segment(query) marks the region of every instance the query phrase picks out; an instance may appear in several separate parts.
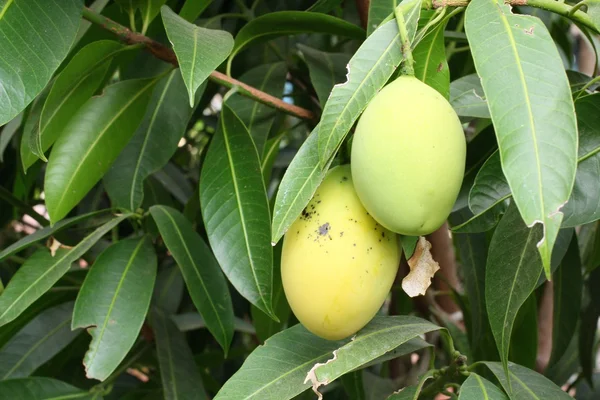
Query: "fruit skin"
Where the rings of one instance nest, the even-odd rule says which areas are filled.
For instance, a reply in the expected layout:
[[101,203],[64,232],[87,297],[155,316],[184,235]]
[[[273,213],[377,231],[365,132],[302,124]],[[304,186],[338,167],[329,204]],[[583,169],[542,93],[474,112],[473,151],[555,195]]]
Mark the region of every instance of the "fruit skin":
[[365,207],[378,222],[389,230],[405,235],[416,236],[429,234],[441,226],[449,215],[458,195],[464,174],[466,151],[466,142],[460,120],[447,100],[435,90],[413,77],[402,76],[385,87],[373,98],[360,118],[353,139],[351,156],[352,174],[357,193]]
[[397,235],[380,226],[365,210],[355,192],[352,181],[350,167],[346,165],[331,169],[300,217],[292,225],[284,237],[281,264],[283,288],[292,310],[300,322],[312,333],[329,340],[338,340],[354,334],[371,320],[382,305],[391,288],[399,265],[400,257]]

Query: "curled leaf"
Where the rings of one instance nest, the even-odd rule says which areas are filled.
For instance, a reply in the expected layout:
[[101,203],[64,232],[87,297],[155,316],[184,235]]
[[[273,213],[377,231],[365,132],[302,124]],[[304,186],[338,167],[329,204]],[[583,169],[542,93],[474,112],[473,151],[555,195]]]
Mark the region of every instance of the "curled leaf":
[[418,295],[424,295],[427,289],[431,285],[431,280],[434,275],[440,268],[438,263],[433,258],[431,254],[431,245],[422,235],[417,242],[416,247],[412,256],[408,261],[410,272],[402,281],[402,288],[410,297],[414,297]]

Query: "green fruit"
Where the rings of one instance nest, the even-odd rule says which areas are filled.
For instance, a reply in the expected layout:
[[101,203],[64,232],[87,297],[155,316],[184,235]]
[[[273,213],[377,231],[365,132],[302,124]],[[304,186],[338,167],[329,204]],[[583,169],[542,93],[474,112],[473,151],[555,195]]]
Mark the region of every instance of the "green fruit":
[[387,86],[373,98],[360,118],[354,135],[351,154],[352,174],[357,193],[364,206],[379,223],[390,230],[404,235],[417,236],[428,234],[440,227],[448,217],[459,193],[464,173],[466,150],[465,136],[459,119],[448,101],[435,90],[413,77],[402,76]]
[[400,253],[397,242],[397,235],[380,226],[365,210],[355,192],[349,165],[331,169],[302,214],[289,229],[284,238],[281,263],[283,287],[288,301],[296,317],[308,330],[321,337],[332,340],[342,339],[355,333],[370,321],[382,305],[393,283],[400,260]]

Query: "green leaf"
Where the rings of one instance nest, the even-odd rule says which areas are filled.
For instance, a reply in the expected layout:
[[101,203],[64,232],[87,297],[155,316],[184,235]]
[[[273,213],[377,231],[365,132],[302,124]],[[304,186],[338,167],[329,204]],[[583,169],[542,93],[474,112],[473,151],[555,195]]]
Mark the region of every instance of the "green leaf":
[[82,12],[82,0],[66,0],[58,2],[49,2],[45,0],[7,0],[0,3],[0,53],[2,57],[0,61],[0,126],[11,120],[21,112],[44,88],[69,51],[77,33]]
[[17,317],[37,299],[53,286],[69,269],[71,265],[90,249],[97,241],[114,227],[131,215],[124,214],[109,221],[97,229],[72,248],[67,250],[59,249],[53,258],[49,250],[45,249],[38,250],[23,264],[11,279],[0,297],[0,326],[4,325]]
[[166,2],[166,0],[143,0],[145,1],[140,1],[138,7],[142,16],[142,23],[143,21],[142,30],[142,35],[146,32],[148,27],[152,21],[158,14],[160,12],[161,8]]
[[[206,322],[204,320],[197,312],[186,312],[170,316],[181,332],[185,332],[194,330],[207,328]],[[251,335],[255,335],[256,331],[250,322],[241,318],[233,316],[233,326],[235,331],[246,333]]]
[[229,63],[241,51],[251,44],[258,44],[282,36],[286,36],[307,33],[319,33],[335,35],[361,40],[365,38],[365,32],[361,28],[346,21],[326,14],[300,11],[279,11],[266,14],[252,20],[242,27],[235,38],[235,43],[231,52]]
[[490,118],[490,114],[481,83],[480,77],[476,74],[470,74],[453,81],[450,85],[450,102],[455,111],[459,116],[481,118]]
[[229,107],[225,104],[222,110],[217,129],[209,148],[202,168],[200,182],[200,204],[209,241],[222,269],[235,288],[248,300],[263,311],[273,316],[272,301],[272,248],[270,242],[269,207],[261,172],[257,151],[244,124]]
[[161,13],[167,35],[177,57],[184,83],[187,88],[190,107],[193,107],[196,90],[208,77],[227,57],[230,53],[234,43],[231,34],[225,31],[208,29],[203,28],[190,23],[176,14],[168,6],[162,6]]
[[573,399],[568,394],[563,391],[551,381],[536,372],[524,367],[511,363],[508,366],[508,372],[510,375],[510,384],[504,371],[502,364],[497,362],[483,362],[492,372],[501,384],[505,391],[508,393],[511,400],[526,400],[530,399],[535,400],[543,399],[562,400]]
[[343,53],[331,53],[312,48],[302,44],[297,44],[298,49],[300,50],[309,69],[311,82],[317,94],[321,106],[323,108],[335,84],[341,83],[345,81],[346,73],[346,67],[350,59],[350,55]]
[[313,5],[309,7],[306,11],[312,12],[327,13],[328,13],[333,10],[341,4],[342,0],[317,0]]
[[192,22],[198,18],[207,7],[211,4],[212,0],[186,0],[179,14],[182,18],[189,22]]
[[276,159],[279,155],[281,142],[284,136],[285,136],[285,132],[283,132],[278,135],[267,140],[265,146],[264,153],[261,160],[261,170],[263,178],[266,187],[268,187],[270,182],[273,169]]
[[57,354],[70,343],[81,331],[71,331],[70,326],[71,316],[73,309],[73,302],[69,302],[44,310],[29,322],[6,343],[0,350],[0,358],[2,362],[0,366],[0,380],[12,379],[26,377]]
[[536,366],[538,343],[538,319],[537,300],[534,292],[527,299],[520,308],[514,320],[514,326],[509,347],[509,360],[522,366],[534,369]]
[[362,371],[354,371],[341,376],[340,380],[349,399],[352,400],[366,400],[365,393],[362,376],[363,376]]
[[0,261],[5,258],[13,254],[17,253],[26,248],[39,241],[54,235],[62,230],[94,217],[107,213],[110,210],[101,210],[90,213],[76,216],[71,218],[65,219],[51,226],[45,227],[36,231],[33,233],[24,237],[18,241],[7,247],[2,251],[0,253]]
[[485,294],[487,310],[491,327],[503,365],[507,368],[509,349],[513,327],[518,311],[535,288],[543,268],[540,257],[536,249],[536,245],[541,235],[541,227],[537,226],[531,229],[525,225],[515,205],[511,204],[495,231],[489,249],[489,253],[486,267],[485,286]]
[[24,170],[28,169],[38,158],[47,161],[44,154],[57,139],[68,122],[88,99],[94,94],[105,80],[112,61],[115,56],[127,48],[115,41],[103,40],[91,43],[79,51],[57,77],[44,103],[38,125],[22,138],[30,151],[21,154]]
[[164,400],[188,399],[190,400],[203,399],[208,399],[203,387],[201,377],[191,351],[184,336],[178,329],[172,320],[166,315],[162,311],[154,309],[151,314],[151,321],[156,343],[157,353],[163,387]]
[[116,369],[132,347],[140,331],[148,310],[156,275],[156,255],[148,235],[140,238],[120,241],[112,245],[100,254],[87,276],[78,295],[73,314],[72,328],[87,328],[88,333],[93,337],[83,361],[87,377],[103,381]]
[[446,57],[446,52],[444,40],[444,31],[446,26],[446,22],[442,22],[429,31],[425,37],[417,44],[413,51],[415,77],[422,81],[436,90],[447,99],[450,97],[450,73]]
[[577,332],[571,339],[569,345],[561,358],[555,364],[549,364],[547,368],[544,372],[544,375],[556,384],[561,387],[571,379],[571,377],[579,371],[580,366],[578,354],[578,342],[579,336]]
[[479,400],[483,399],[490,400],[509,400],[505,393],[489,381],[482,377],[472,372],[462,385],[460,389],[459,400]]
[[66,399],[89,400],[102,400],[102,396],[96,393],[94,394],[82,390],[64,382],[54,379],[42,377],[30,377],[32,378],[15,379],[0,382],[0,398],[4,399],[19,400],[55,400]]
[[368,35],[371,35],[384,20],[394,11],[394,7],[398,1],[394,0],[370,0],[369,5],[367,32]]
[[[227,99],[227,104],[243,122],[246,126],[256,146],[259,156],[262,158],[266,142],[276,114],[276,110],[255,100],[236,94],[235,94]],[[278,98],[282,98],[287,72],[287,68],[286,64],[282,62],[270,64],[264,64],[249,70],[242,75],[239,80],[262,91]]]
[[143,199],[143,184],[146,178],[166,165],[177,149],[178,144],[185,131],[193,110],[187,106],[188,101],[184,83],[179,72],[175,70],[171,72],[159,82],[153,92],[141,124],[105,176],[103,180],[106,189],[114,205],[120,207],[134,211],[141,206]]
[[54,145],[47,168],[44,185],[47,206],[51,221],[55,223],[64,218],[102,177],[120,153],[134,133],[142,119],[153,87],[157,79],[142,79],[119,82],[106,88],[104,93],[87,101],[71,119]]
[[582,273],[582,269],[577,238],[577,235],[573,235],[568,249],[553,277],[553,287],[554,291],[553,300],[554,304],[553,311],[552,348],[552,353],[550,358],[549,365],[556,364],[566,351],[572,339],[575,335],[577,325],[579,318],[581,303],[581,293],[583,292]]
[[538,223],[543,226],[543,235],[538,246],[545,272],[549,276],[552,249],[563,218],[562,208],[569,198],[573,187],[577,160],[577,127],[573,102],[569,85],[562,61],[554,42],[544,24],[536,17],[512,14],[509,6],[497,0],[473,0],[466,9],[465,28],[476,68],[481,79],[498,140],[503,170],[523,219],[529,228]]
[[597,268],[592,271],[587,280],[587,293],[590,299],[588,304],[584,309],[581,314],[579,333],[579,356],[582,376],[589,382],[591,382],[596,363],[596,358],[594,352],[589,350],[594,348],[596,344],[596,339],[598,328],[598,323],[600,316],[600,293],[597,288],[600,287],[600,268]]
[[416,385],[411,385],[413,386],[408,386],[404,388],[397,392],[395,392],[386,399],[388,400],[417,400],[419,396],[420,392],[420,388]]
[[179,307],[183,294],[184,282],[182,274],[179,268],[175,265],[171,265],[158,273],[154,290],[152,305],[164,311],[168,314],[175,314]]
[[203,317],[210,331],[227,354],[233,335],[233,308],[227,284],[211,251],[186,218],[176,210],[166,206],[154,206],[150,208],[150,212],[158,227],[165,244],[176,261],[184,277],[188,290],[197,309]]
[[394,316],[390,317],[376,317],[348,343],[333,352],[332,358],[325,363],[318,363],[313,366],[307,375],[307,380],[311,381],[315,392],[321,385],[326,385],[344,374],[357,368],[405,343],[411,339],[429,332],[441,329],[440,327],[420,318],[408,316]]
[[[38,136],[40,120],[44,105],[52,87],[52,82],[50,82],[33,101],[23,114],[26,118],[23,122],[23,129],[20,142],[20,149],[21,163],[23,167],[23,171],[26,173],[29,166],[39,159],[38,157],[32,153],[30,143],[33,137]],[[45,157],[43,161],[47,161]]]
[[[348,65],[347,82],[335,85],[325,105],[320,122],[318,145],[319,159],[323,168],[332,158],[350,129],[371,100],[385,84],[403,59],[396,20],[392,20],[383,25],[367,38],[351,59]],[[414,38],[420,13],[421,0],[411,0],[403,3],[399,6],[405,18],[409,37]]]
[[23,116],[24,113],[21,113],[14,118],[4,126],[0,133],[0,163],[4,162],[4,153],[11,141],[14,136],[18,131],[22,124]]

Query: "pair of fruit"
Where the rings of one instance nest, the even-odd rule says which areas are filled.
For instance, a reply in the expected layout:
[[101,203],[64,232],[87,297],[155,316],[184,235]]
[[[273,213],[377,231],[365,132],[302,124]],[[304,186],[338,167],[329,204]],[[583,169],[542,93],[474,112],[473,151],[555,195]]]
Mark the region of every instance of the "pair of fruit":
[[397,234],[416,236],[428,234],[440,227],[448,217],[460,189],[464,171],[466,147],[461,123],[450,104],[435,90],[413,77],[403,76],[386,86],[369,104],[360,119],[355,132],[352,147],[352,164],[331,169],[302,214],[289,229],[284,238],[281,266],[284,291],[291,307],[299,321],[314,334],[330,340],[342,339],[355,333],[370,321],[380,308],[389,292],[397,272],[401,254]]

